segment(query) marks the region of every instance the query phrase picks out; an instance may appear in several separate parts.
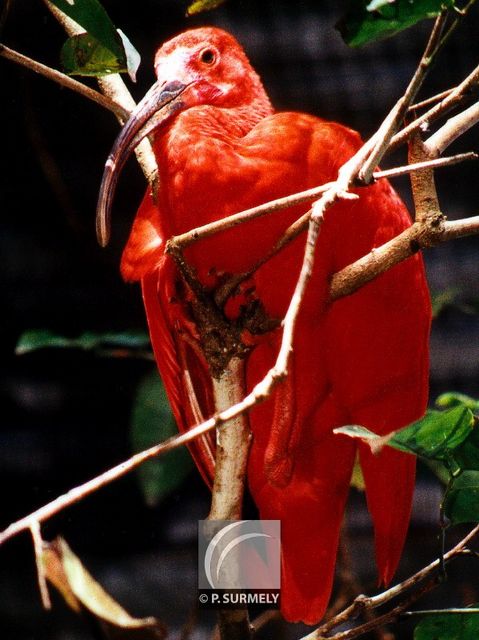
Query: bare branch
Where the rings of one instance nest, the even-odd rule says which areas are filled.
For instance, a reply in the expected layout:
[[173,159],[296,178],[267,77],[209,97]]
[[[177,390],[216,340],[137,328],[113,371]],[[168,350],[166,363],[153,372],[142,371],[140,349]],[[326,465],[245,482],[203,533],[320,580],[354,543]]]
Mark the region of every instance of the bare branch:
[[430,97],[419,102],[413,104],[408,107],[408,112],[412,112],[437,103],[449,95],[449,94],[455,89],[451,88]]
[[[437,559],[402,582],[373,597],[367,597],[363,595],[358,596],[351,605],[306,636],[301,640],[322,640],[327,634],[328,640],[341,640],[356,637],[376,627],[393,620],[413,603],[409,597],[397,607],[384,616],[380,616],[350,631],[351,635],[336,634],[330,637],[329,632],[335,628],[356,617],[366,610],[371,611],[386,604],[393,599],[402,596],[422,583],[441,568],[441,559]],[[477,525],[456,545],[444,555],[444,561],[449,562],[463,553],[470,541],[479,534],[479,525]],[[434,578],[425,584],[426,590],[420,589],[414,592],[414,601],[436,586],[437,582]]]
[[396,177],[420,171],[424,169],[435,169],[443,167],[450,166],[467,161],[477,160],[479,156],[476,152],[468,152],[442,158],[435,158],[413,163],[395,168],[379,171],[373,173],[373,178],[375,179]]
[[429,154],[434,157],[441,155],[446,148],[459,137],[479,121],[479,102],[477,102],[462,112],[451,118],[437,131],[426,141],[425,146]]
[[[313,188],[287,196],[279,198],[193,229],[185,233],[174,236],[167,241],[166,251],[173,254],[182,249],[198,241],[262,216],[271,214],[289,207],[310,202],[316,199],[337,183],[330,182]],[[428,167],[438,168],[451,165],[465,161],[474,160],[479,157],[474,151],[445,158],[429,160],[424,162],[373,172],[373,179],[390,178],[404,175]],[[309,214],[304,214],[294,225],[302,224],[299,231],[306,230]],[[367,156],[368,150],[361,155]],[[272,251],[267,257],[274,255]],[[357,159],[357,154],[353,157]]]
[[359,179],[367,184],[371,179],[374,171],[388,149],[392,137],[397,130],[407,111],[423,82],[429,70],[432,59],[439,45],[442,31],[447,18],[447,11],[445,10],[437,17],[424,52],[417,68],[402,97],[398,101],[382,124],[378,131],[377,141],[375,146],[367,160],[362,167],[358,175]]
[[357,290],[362,286],[393,266],[406,259],[421,249],[428,248],[452,239],[479,234],[479,215],[459,220],[449,221],[442,219],[437,219],[432,227],[426,229],[420,224],[416,223],[396,237],[340,271],[333,276],[330,289],[330,296],[333,301]]
[[[227,423],[218,428],[216,436],[217,446],[215,473],[211,507],[209,518],[213,520],[228,520],[239,519],[241,516],[246,468],[251,436],[247,419],[243,413],[234,418],[234,424]],[[245,394],[245,384],[244,359],[233,358],[219,379],[213,379],[213,385],[216,410],[221,411],[241,402]]]
[[[375,608],[383,605],[407,590],[411,588],[430,575],[436,570],[440,568],[442,559],[436,559],[428,565],[409,578],[379,594],[370,598],[371,602],[371,606]],[[463,553],[470,541],[479,534],[479,525],[476,525],[472,530],[467,533],[465,537],[460,540],[454,547],[444,554],[444,561],[447,562],[451,560],[455,557]]]
[[47,520],[66,508],[76,503],[117,479],[124,476],[144,462],[188,443],[234,417],[244,410],[243,406],[236,405],[185,432],[173,436],[161,443],[134,455],[112,468],[64,494],[30,514],[12,524],[0,533],[0,545],[17,534]]
[[479,215],[463,219],[450,221],[445,221],[443,224],[443,231],[442,233],[443,241],[445,241],[462,237],[479,234]]
[[332,186],[333,183],[328,183],[288,196],[283,197],[251,208],[205,225],[196,228],[182,234],[176,235],[168,240],[166,252],[171,252],[175,249],[184,248],[201,239],[209,237],[214,234],[234,227],[256,218],[276,212],[292,206],[312,201],[316,199]]
[[[434,170],[429,166],[411,174],[411,186],[415,209],[415,219],[417,223],[423,224],[427,227],[434,226],[434,221],[441,221],[442,217],[434,179]],[[409,162],[421,162],[430,159],[430,155],[418,132],[416,132],[411,138],[409,142]]]
[[93,101],[106,109],[110,110],[120,119],[124,121],[129,117],[129,111],[120,104],[96,91],[84,84],[58,71],[28,57],[0,43],[0,56],[27,68],[34,72],[39,74]]
[[464,97],[473,87],[479,83],[479,66],[476,66],[472,72],[439,103],[405,127],[393,137],[388,150],[392,151],[405,142],[413,132],[428,126],[455,106],[462,101]]

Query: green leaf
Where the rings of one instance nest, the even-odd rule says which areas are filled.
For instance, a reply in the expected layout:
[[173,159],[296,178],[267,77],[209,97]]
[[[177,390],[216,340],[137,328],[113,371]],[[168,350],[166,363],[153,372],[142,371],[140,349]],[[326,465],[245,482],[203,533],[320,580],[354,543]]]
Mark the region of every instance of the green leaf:
[[360,425],[347,425],[334,429],[334,433],[347,435],[353,438],[358,438],[364,441],[370,441],[375,442],[381,440],[381,436]]
[[100,42],[86,32],[69,38],[64,44],[61,51],[61,63],[65,72],[71,75],[96,76],[100,76],[115,73],[127,72],[126,59],[123,51],[119,57],[109,49],[100,44]]
[[436,17],[444,7],[452,7],[456,4],[454,0],[350,0],[349,8],[345,16],[337,26],[345,42],[350,46],[355,47],[390,36],[412,26],[423,19]]
[[[479,431],[476,421],[474,427],[465,440],[455,450],[453,455],[454,461],[458,469],[463,470],[475,470],[479,471]],[[436,405],[440,407],[447,408],[461,407],[466,408],[475,413],[479,413],[479,401],[476,399],[464,394],[455,392],[448,392],[443,394],[436,399]]]
[[414,631],[414,640],[477,640],[479,637],[479,616],[477,612],[469,614],[465,608],[463,613],[438,614],[429,616],[423,619],[416,627]]
[[448,408],[460,406],[464,406],[475,412],[479,411],[479,400],[458,392],[447,392],[442,394],[436,399],[435,403],[438,407],[443,408]]
[[223,4],[227,0],[196,0],[188,6],[186,11],[186,15],[190,16],[206,11],[214,9]]
[[75,338],[68,338],[48,330],[39,329],[25,331],[19,338],[15,351],[18,356],[40,349],[49,348],[78,348],[84,350],[97,350],[111,348],[116,350],[110,355],[138,355],[132,351],[148,348],[150,343],[147,332],[137,331],[109,332],[104,333],[86,332]]
[[135,638],[143,640],[158,640],[166,636],[166,631],[163,625],[155,618],[134,618],[115,601],[92,576],[86,569],[80,560],[72,551],[64,539],[58,537],[55,541],[46,545],[42,553],[41,560],[47,578],[60,593],[68,605],[77,613],[87,610],[101,625],[106,637],[125,638]]
[[470,434],[466,439],[454,452],[454,460],[458,468],[462,470],[472,470],[479,471],[479,429],[476,425]]
[[123,48],[115,27],[102,5],[96,0],[51,0],[53,4],[59,8],[64,13],[84,28],[87,33],[94,38],[105,48],[112,52],[116,57],[121,58],[123,54]]
[[467,439],[473,429],[474,418],[470,410],[462,405],[446,411],[430,411],[420,420],[399,431],[390,439],[389,444],[401,450],[414,453],[423,457],[447,462],[451,457],[453,451]]
[[467,470],[452,479],[446,491],[443,502],[442,509],[444,514],[449,520],[452,525],[463,523],[479,522],[479,471],[471,471]]
[[445,309],[449,307],[457,304],[458,296],[460,292],[457,288],[449,288],[436,294],[431,295],[431,300],[432,312],[433,318],[437,318]]
[[66,71],[71,74],[100,76],[107,74],[127,71],[134,81],[140,58],[139,54],[125,35],[115,27],[102,5],[96,0],[52,0],[52,3],[81,26],[88,33],[78,35],[68,39],[62,50],[62,62]]
[[[133,410],[131,424],[131,438],[134,451],[141,451],[162,441],[177,433],[177,428],[171,412],[165,391],[157,372],[153,371],[145,377],[138,387]],[[147,461],[138,470],[141,487],[147,504],[154,506],[179,485],[193,467],[191,459],[186,449],[180,448],[171,451],[166,455],[156,459]]]
[[368,443],[373,450],[378,449],[385,445],[429,459],[438,460],[452,465],[455,450],[467,440],[473,430],[474,418],[470,410],[462,405],[446,411],[430,411],[424,417],[392,435],[391,437],[380,436],[359,425],[349,425],[334,430],[335,433],[341,433],[352,437],[359,438]]
[[431,297],[432,309],[433,318],[437,318],[444,311],[449,308],[454,309],[464,314],[471,315],[476,315],[479,311],[478,300],[467,295],[467,292],[458,287],[453,287],[437,293],[433,293]]
[[136,82],[136,73],[138,69],[141,62],[141,57],[140,55],[127,36],[120,29],[116,29],[122,41],[123,46],[126,56],[126,60],[127,70],[130,77],[133,82]]

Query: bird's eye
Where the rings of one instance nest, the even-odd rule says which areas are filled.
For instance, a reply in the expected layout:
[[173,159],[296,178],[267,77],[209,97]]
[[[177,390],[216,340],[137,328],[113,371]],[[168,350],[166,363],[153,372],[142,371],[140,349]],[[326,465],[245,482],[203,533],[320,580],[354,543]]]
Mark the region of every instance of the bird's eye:
[[211,65],[215,63],[216,59],[216,54],[214,50],[210,48],[205,48],[200,54],[200,58],[201,62],[207,65]]

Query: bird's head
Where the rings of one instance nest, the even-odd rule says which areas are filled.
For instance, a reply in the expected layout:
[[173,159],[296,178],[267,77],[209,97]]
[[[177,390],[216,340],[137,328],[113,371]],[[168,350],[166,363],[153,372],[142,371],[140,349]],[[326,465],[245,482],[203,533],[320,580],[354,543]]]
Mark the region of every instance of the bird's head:
[[114,192],[121,169],[135,148],[144,137],[164,126],[179,112],[200,105],[210,105],[226,109],[243,108],[254,109],[260,118],[271,111],[271,105],[260,79],[251,66],[242,48],[233,36],[223,30],[212,27],[203,27],[184,32],[162,45],[156,53],[154,66],[157,80],[132,112],[117,138],[106,162],[97,208],[97,235],[101,245],[105,247],[109,238],[109,216]]
[[212,27],[203,27],[184,32],[162,45],[156,53],[154,65],[158,83],[162,86],[178,82],[189,88],[184,98],[190,106],[201,104],[210,104],[227,108],[250,104],[263,100],[269,107],[269,101],[260,79],[250,64],[243,49],[232,35],[220,29]]

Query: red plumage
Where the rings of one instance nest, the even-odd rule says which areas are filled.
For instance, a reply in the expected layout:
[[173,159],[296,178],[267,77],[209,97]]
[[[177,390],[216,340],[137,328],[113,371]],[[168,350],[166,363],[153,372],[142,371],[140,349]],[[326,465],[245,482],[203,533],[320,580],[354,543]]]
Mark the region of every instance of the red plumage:
[[[382,435],[399,428],[423,415],[427,402],[430,305],[421,256],[415,255],[347,297],[332,303],[327,298],[331,275],[410,226],[409,214],[387,181],[357,191],[360,199],[337,204],[327,211],[318,242],[314,270],[298,320],[289,376],[270,398],[249,414],[253,437],[248,469],[249,487],[263,519],[282,519],[282,611],[287,620],[315,623],[323,616],[331,592],[339,532],[357,450],[365,478],[368,506],[374,522],[376,553],[380,581],[389,583],[399,561],[408,524],[414,482],[415,458],[386,448],[376,457],[363,445],[331,431],[344,424],[361,424]],[[155,131],[154,148],[159,168],[161,188],[156,198],[147,193],[139,210],[120,267],[126,280],[140,280],[155,355],[180,430],[184,430],[215,411],[209,368],[198,346],[198,332],[190,311],[188,293],[171,258],[163,254],[166,238],[255,205],[336,179],[339,168],[362,145],[358,134],[340,125],[300,113],[274,113],[259,79],[234,37],[214,27],[187,31],[163,45],[156,54],[155,66],[160,87],[179,81],[185,85],[179,110]],[[307,206],[298,206],[255,220],[197,242],[185,251],[186,261],[195,268],[200,281],[211,290],[227,275],[246,272],[269,250]],[[297,278],[305,246],[303,234],[255,272],[241,301],[261,301],[269,318],[283,318]],[[256,337],[256,344],[246,357],[247,390],[251,389],[275,362],[280,338],[280,328]],[[205,479],[212,480],[211,441],[206,438],[192,446],[193,455]]]

